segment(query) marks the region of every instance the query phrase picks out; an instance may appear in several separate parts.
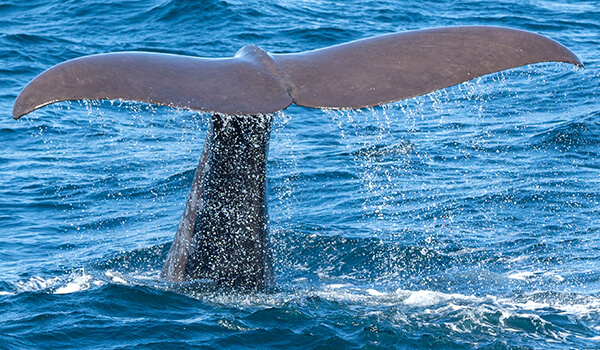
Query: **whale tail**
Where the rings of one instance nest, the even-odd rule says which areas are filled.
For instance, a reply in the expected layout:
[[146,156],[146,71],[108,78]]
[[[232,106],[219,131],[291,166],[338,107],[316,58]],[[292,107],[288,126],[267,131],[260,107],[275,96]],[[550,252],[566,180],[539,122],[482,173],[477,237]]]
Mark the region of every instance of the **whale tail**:
[[60,101],[87,99],[113,99],[132,100],[207,112],[234,115],[269,114],[286,108],[292,103],[302,106],[317,108],[360,108],[374,106],[417,96],[460,83],[487,74],[529,64],[549,61],[564,62],[582,66],[580,60],[564,46],[543,36],[519,30],[493,27],[447,27],[384,35],[312,51],[290,54],[270,54],[253,45],[245,46],[232,58],[214,59],[165,54],[135,52],[94,55],[68,61],[48,69],[26,86],[15,102],[13,113],[15,119],[43,106]]
[[494,72],[528,64],[547,61],[565,62],[581,66],[579,59],[565,47],[545,37],[517,30],[488,27],[452,27],[386,35],[302,53],[290,54],[270,54],[253,45],[242,48],[234,58],[212,59],[152,53],[118,53],[89,56],[65,62],[47,70],[25,87],[16,100],[13,111],[14,119],[53,102],[83,99],[119,99],[140,101],[213,113],[213,120],[196,173],[188,201],[161,276],[166,280],[180,281],[209,279],[229,286],[263,290],[272,278],[271,260],[267,247],[266,162],[271,116],[263,116],[286,108],[292,103],[312,108],[360,108],[383,104],[424,94]]

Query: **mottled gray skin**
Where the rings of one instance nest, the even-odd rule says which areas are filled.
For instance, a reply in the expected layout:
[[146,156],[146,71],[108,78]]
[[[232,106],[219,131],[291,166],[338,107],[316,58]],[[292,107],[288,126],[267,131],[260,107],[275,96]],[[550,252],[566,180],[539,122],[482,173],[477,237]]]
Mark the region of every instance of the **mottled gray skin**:
[[220,115],[264,115],[285,109],[292,103],[305,107],[338,109],[370,107],[421,95],[495,72],[534,63],[556,61],[582,66],[581,62],[571,51],[551,39],[532,33],[506,28],[473,26],[437,28],[384,35],[312,51],[289,54],[270,54],[252,44],[243,48],[232,58],[216,59],[152,53],[132,52],[94,55],[68,61],[48,69],[27,85],[16,99],[13,111],[15,119],[43,106],[60,101],[84,99],[119,99],[140,101],[213,113],[213,120],[184,213],[162,274],[162,278],[173,281],[213,280],[221,284],[250,289],[261,289],[269,285],[272,278],[271,265],[267,243],[267,219],[265,181],[265,166],[271,118],[257,117],[224,117]]
[[189,199],[162,273],[162,278],[173,281],[208,279],[223,285],[247,289],[263,289],[272,283],[272,268],[267,236],[268,226],[266,191],[266,161],[271,121],[271,116],[253,117],[212,115],[212,127],[207,134],[202,156],[196,172]]

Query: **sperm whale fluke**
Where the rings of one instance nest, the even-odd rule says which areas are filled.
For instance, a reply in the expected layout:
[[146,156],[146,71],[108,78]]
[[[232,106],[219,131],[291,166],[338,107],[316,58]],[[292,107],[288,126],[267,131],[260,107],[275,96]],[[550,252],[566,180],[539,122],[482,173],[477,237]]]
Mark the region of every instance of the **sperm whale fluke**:
[[156,53],[134,52],[103,54],[74,59],[55,66],[38,76],[19,94],[12,113],[15,119],[36,109],[55,102],[84,99],[113,99],[134,100],[213,113],[236,115],[268,114],[287,108],[292,102],[298,105],[316,108],[360,108],[374,106],[413,97],[456,84],[487,74],[529,64],[548,61],[565,62],[581,66],[579,59],[561,44],[542,36],[518,30],[493,27],[451,27],[413,31],[379,36],[308,52],[289,54],[270,54],[253,45],[245,46],[232,58],[214,59]]
[[245,46],[233,58],[215,59],[153,53],[131,52],[94,55],[68,61],[48,69],[26,86],[16,99],[13,111],[15,119],[43,106],[60,101],[86,99],[115,99],[132,100],[213,113],[212,122],[184,212],[161,276],[170,281],[209,279],[225,285],[254,289],[264,288],[272,278],[271,260],[267,246],[266,158],[272,113],[286,108],[291,104],[316,108],[361,108],[379,105],[424,94],[494,72],[534,63],[552,61],[582,65],[579,59],[561,44],[540,35],[513,29],[493,27],[448,27],[384,35],[307,52],[290,54],[271,54],[253,45]]

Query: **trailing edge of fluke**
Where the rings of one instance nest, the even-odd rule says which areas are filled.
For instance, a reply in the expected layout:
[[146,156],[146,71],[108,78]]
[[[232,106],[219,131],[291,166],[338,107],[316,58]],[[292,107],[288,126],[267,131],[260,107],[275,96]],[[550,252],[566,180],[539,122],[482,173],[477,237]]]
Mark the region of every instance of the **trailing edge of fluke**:
[[543,36],[519,30],[495,27],[468,26],[427,29],[379,36],[312,51],[290,54],[271,54],[253,45],[244,46],[234,57],[218,59],[142,52],[128,52],[93,55],[71,60],[54,66],[41,74],[25,87],[16,100],[12,117],[16,119],[41,107],[60,101],[87,99],[132,100],[219,114],[238,115],[269,114],[286,108],[293,103],[305,107],[338,109],[370,107],[421,95],[487,74],[533,63],[554,61],[583,66],[577,56],[560,44]]

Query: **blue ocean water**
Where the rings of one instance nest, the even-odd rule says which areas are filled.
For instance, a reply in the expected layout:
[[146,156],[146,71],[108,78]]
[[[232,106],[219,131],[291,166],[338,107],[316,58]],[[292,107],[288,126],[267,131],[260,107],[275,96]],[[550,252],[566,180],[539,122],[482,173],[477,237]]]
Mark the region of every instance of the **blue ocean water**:
[[[0,349],[84,348],[89,349],[251,348],[334,349],[600,349],[600,141],[600,1],[360,1],[330,2],[315,0],[150,1],[36,0],[24,2],[0,0],[0,263]],[[117,51],[150,51],[210,57],[229,57],[249,42],[276,53],[305,51],[385,33],[447,25],[497,25],[532,31],[551,37],[573,50],[587,66],[583,70],[564,64],[539,64],[494,74],[421,97],[362,111],[321,111],[294,106],[275,116],[268,161],[270,235],[277,287],[265,293],[210,291],[165,283],[158,277],[184,207],[209,121],[208,115],[132,102],[90,101],[63,103],[41,109],[18,121],[10,119],[14,99],[27,82],[54,64],[83,55]]]

